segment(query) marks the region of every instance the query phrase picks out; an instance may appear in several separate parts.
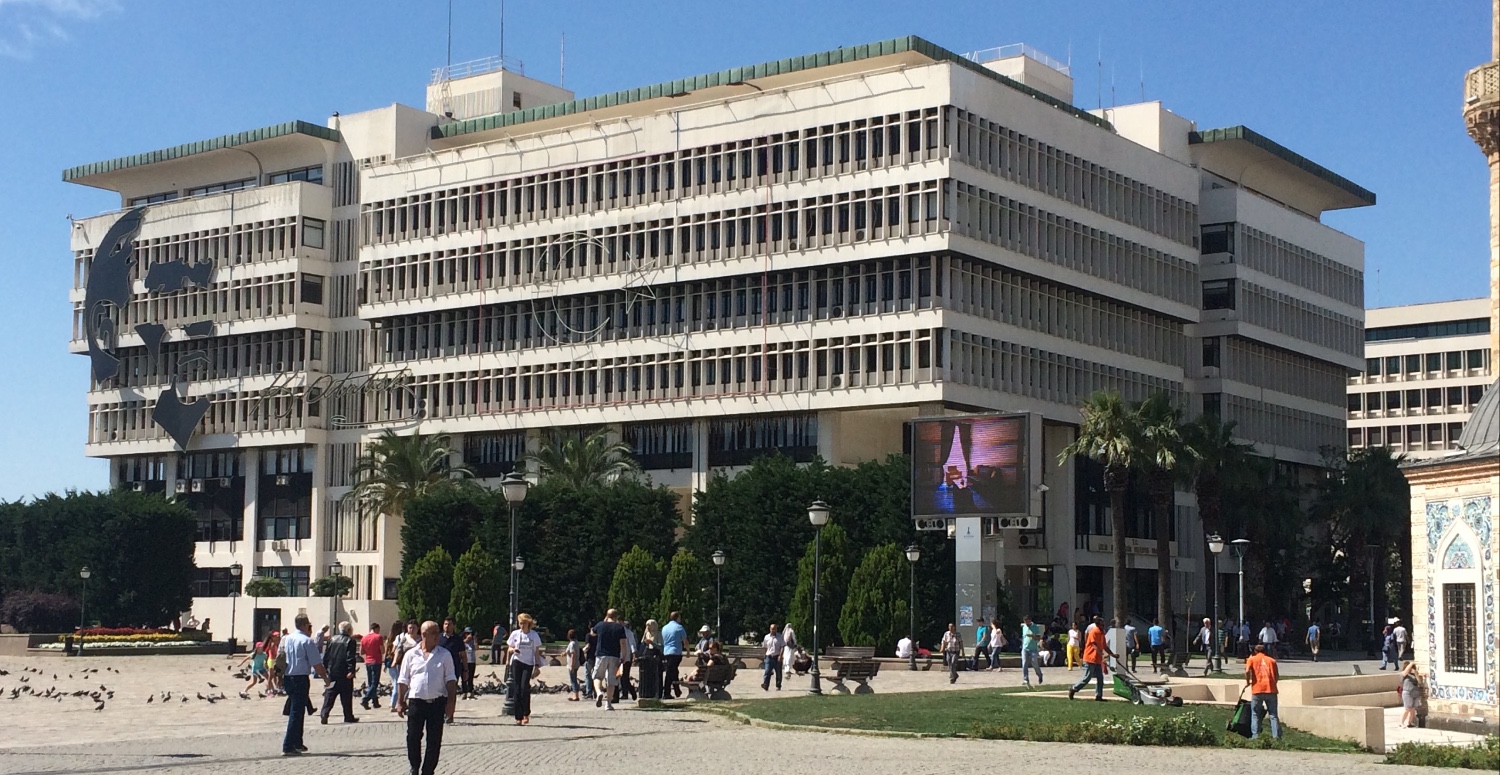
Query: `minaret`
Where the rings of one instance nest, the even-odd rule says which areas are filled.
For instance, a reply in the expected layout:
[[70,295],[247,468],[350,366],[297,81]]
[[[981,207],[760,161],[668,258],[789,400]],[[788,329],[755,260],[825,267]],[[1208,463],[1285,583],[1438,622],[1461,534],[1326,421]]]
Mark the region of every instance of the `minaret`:
[[1491,374],[1500,374],[1500,0],[1492,0],[1492,60],[1466,73],[1464,116],[1469,134],[1486,156],[1489,166],[1490,281],[1489,294],[1491,303],[1490,320]]

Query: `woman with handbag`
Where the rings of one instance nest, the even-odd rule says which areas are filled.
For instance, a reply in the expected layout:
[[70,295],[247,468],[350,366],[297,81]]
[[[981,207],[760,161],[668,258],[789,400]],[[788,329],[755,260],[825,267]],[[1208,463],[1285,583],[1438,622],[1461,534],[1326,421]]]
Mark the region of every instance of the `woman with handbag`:
[[1402,701],[1403,713],[1398,728],[1410,728],[1416,725],[1416,718],[1422,697],[1421,674],[1416,662],[1412,660],[1405,663],[1400,675],[1401,679],[1399,693]]

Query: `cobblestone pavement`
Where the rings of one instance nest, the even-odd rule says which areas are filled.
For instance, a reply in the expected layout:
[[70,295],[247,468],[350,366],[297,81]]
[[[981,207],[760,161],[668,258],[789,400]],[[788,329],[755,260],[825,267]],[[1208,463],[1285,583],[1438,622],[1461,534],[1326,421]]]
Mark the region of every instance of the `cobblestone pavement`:
[[[405,773],[404,724],[384,709],[359,712],[360,724],[340,724],[337,710],[327,727],[314,720],[305,728],[310,755],[290,762],[279,755],[284,720],[279,699],[238,699],[240,688],[221,657],[139,657],[89,659],[0,659],[0,708],[5,712],[0,734],[0,773],[156,772],[229,773],[264,772],[267,766],[313,775],[324,772]],[[557,695],[538,696],[532,725],[518,728],[500,715],[500,699],[490,696],[460,704],[458,722],[446,731],[441,772],[473,772],[517,765],[541,773],[571,770],[596,762],[622,769],[670,760],[703,775],[756,770],[831,775],[846,773],[947,773],[968,763],[1028,761],[1045,766],[1110,766],[1121,772],[1159,770],[1166,754],[1175,768],[1226,775],[1292,768],[1303,774],[1367,772],[1394,775],[1401,769],[1384,765],[1374,756],[1182,749],[1165,754],[1159,749],[987,741],[902,739],[764,730],[689,711],[644,712],[625,707],[611,714]],[[942,673],[896,673],[878,678],[886,691],[947,689]],[[965,674],[954,689],[1015,682],[1015,670],[999,674]],[[55,686],[64,699],[40,699],[23,692],[16,700],[7,699],[23,677],[38,693]],[[70,694],[102,685],[117,693],[97,712],[91,699]],[[779,696],[792,696],[805,679],[794,679]],[[200,691],[206,697],[224,692],[228,699],[212,703],[196,698]],[[750,681],[743,697],[765,696]],[[161,691],[172,691],[174,700],[162,705]],[[543,679],[562,677],[555,668]]]

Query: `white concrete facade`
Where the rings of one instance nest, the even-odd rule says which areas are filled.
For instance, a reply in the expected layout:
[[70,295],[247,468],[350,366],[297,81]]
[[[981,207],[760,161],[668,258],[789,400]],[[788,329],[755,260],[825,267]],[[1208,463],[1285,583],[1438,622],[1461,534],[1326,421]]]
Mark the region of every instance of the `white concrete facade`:
[[1369,309],[1366,320],[1365,367],[1348,379],[1349,447],[1354,448],[1385,447],[1410,459],[1442,457],[1455,453],[1462,429],[1488,386],[1495,381],[1494,364],[1490,361],[1489,298],[1452,301]]
[[[546,434],[605,424],[631,444],[653,480],[687,495],[717,469],[732,470],[769,451],[851,465],[903,450],[905,421],[922,415],[998,410],[1035,412],[1039,461],[1055,461],[1091,392],[1114,389],[1133,401],[1164,390],[1191,413],[1221,412],[1263,453],[1297,465],[1316,465],[1320,446],[1344,440],[1340,387],[1361,362],[1363,244],[1320,223],[1322,210],[1373,204],[1373,195],[1243,128],[1205,132],[1153,102],[1090,114],[1070,107],[1068,75],[1033,54],[976,64],[916,38],[905,38],[579,101],[533,107],[531,94],[569,101],[572,95],[504,70],[429,85],[428,109],[445,106],[452,117],[398,105],[234,142],[234,137],[68,170],[65,179],[120,192],[123,206],[147,196],[142,263],[211,254],[217,264],[211,288],[155,292],[138,284],[117,338],[130,369],[91,390],[88,454],[112,459],[112,484],[181,493],[201,514],[199,617],[229,618],[227,565],[284,575],[303,595],[236,606],[240,635],[306,608],[317,620],[331,601],[306,598],[301,586],[338,562],[357,585],[339,609],[358,622],[393,619],[400,527],[341,505],[362,440],[387,426],[452,434],[458,455],[487,478],[513,470]],[[1109,600],[1110,522],[1075,466],[1038,465],[1049,494],[1035,501],[1044,527],[1011,541],[985,536],[978,554],[1037,611]],[[192,395],[212,395],[214,404],[185,453],[151,422],[150,409],[176,363],[146,354],[133,323],[214,320],[209,365],[191,373]],[[89,258],[117,213],[75,224],[79,320]],[[1199,570],[1201,530],[1191,508],[1179,505],[1176,535],[1183,581]],[[1133,567],[1154,572],[1153,540],[1130,537]],[[495,116],[471,111],[519,97],[524,108]],[[210,184],[244,179],[254,188],[189,194]],[[170,333],[163,354],[201,346]],[[1204,247],[1205,226],[1234,237]],[[319,169],[279,183],[278,170]],[[1254,186],[1244,175],[1245,156],[1256,157]]]

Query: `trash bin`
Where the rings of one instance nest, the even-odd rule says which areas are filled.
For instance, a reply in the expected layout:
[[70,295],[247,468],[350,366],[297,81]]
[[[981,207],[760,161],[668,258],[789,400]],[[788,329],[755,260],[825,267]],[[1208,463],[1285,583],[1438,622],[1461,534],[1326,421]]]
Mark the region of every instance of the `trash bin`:
[[232,656],[237,652],[237,641],[234,637],[227,640],[227,653]]
[[65,636],[64,649],[65,656],[74,656],[74,637],[72,634]]
[[654,653],[647,653],[637,657],[635,664],[638,670],[637,690],[638,700],[661,700],[661,661],[660,656]]

